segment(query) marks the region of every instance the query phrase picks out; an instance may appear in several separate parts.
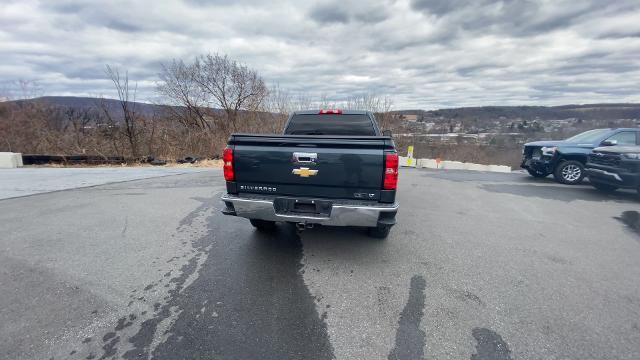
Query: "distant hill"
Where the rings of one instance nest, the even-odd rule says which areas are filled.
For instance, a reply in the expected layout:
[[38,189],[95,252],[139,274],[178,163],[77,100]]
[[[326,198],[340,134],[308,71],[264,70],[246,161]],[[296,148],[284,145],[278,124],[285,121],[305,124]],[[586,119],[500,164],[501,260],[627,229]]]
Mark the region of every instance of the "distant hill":
[[[27,103],[27,102],[44,104],[61,108],[74,108],[80,110],[86,110],[90,109],[101,110],[103,106],[107,108],[109,112],[114,119],[123,119],[123,113],[120,102],[114,99],[87,97],[61,96],[46,96],[25,100],[17,100],[16,103]],[[136,112],[142,115],[151,117],[155,114],[159,114],[165,110],[167,106],[137,102],[129,102],[135,105]]]
[[624,103],[612,104],[587,104],[581,105],[543,106],[495,106],[452,108],[427,111],[421,110],[408,110],[394,111],[399,114],[416,114],[425,121],[449,120],[464,121],[476,120],[481,121],[505,119],[509,120],[520,119],[529,121],[534,120],[553,120],[573,118],[587,120],[640,119],[640,104]]
[[[640,119],[640,104],[626,103],[612,103],[608,104],[590,104],[578,105],[546,106],[491,106],[452,108],[426,111],[422,110],[398,110],[392,112],[398,114],[414,114],[418,115],[419,120],[439,122],[445,121],[480,121],[501,120],[510,121],[518,119],[530,121],[535,120],[553,120],[574,118],[585,120],[606,120],[629,119]],[[122,118],[122,112],[119,101],[112,99],[103,99],[88,97],[58,96],[46,96],[27,100],[20,100],[16,102],[41,102],[51,105],[64,108],[91,109],[101,109],[101,102],[108,108],[111,115],[116,119]],[[136,111],[143,115],[148,116],[160,114],[167,109],[167,105],[160,105],[136,102]]]

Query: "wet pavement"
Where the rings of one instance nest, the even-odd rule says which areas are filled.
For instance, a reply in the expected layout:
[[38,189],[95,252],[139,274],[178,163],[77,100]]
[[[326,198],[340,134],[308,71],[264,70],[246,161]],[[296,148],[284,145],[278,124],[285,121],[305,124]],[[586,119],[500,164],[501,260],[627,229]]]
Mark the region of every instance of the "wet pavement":
[[398,224],[386,240],[368,238],[362,229],[316,228],[298,235],[290,225],[282,224],[272,233],[256,232],[245,219],[221,216],[219,197],[225,189],[220,170],[140,180],[0,200],[0,358],[14,359],[421,359],[640,359],[640,235],[637,231],[639,202],[632,193],[601,194],[586,186],[568,187],[522,175],[402,169],[400,179]]

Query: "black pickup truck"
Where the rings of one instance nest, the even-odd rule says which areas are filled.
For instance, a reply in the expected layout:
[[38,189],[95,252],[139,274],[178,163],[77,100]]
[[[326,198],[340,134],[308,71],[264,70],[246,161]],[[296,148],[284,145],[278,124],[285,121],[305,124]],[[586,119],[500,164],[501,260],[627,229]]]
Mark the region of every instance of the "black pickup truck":
[[273,229],[275,222],[295,223],[300,231],[316,224],[335,226],[355,226],[368,227],[370,236],[385,238],[394,224],[398,206],[395,199],[398,173],[398,157],[392,138],[382,134],[372,113],[364,111],[346,111],[332,110],[299,111],[290,115],[282,135],[232,134],[223,153],[224,169],[227,193],[221,197],[225,205],[224,214],[248,218],[253,226],[261,230]]
[[592,186],[599,190],[607,192],[613,191],[619,188],[634,189],[640,194],[640,146],[615,146],[613,147],[602,147],[594,149],[589,156],[585,171]]

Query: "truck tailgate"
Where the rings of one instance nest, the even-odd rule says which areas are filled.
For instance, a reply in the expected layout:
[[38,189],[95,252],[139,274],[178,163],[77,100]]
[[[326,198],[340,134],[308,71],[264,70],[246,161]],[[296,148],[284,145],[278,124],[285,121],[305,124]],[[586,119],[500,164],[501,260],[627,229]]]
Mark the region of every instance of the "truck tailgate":
[[247,135],[233,134],[229,144],[233,147],[234,159],[234,169],[238,191],[254,193],[290,196],[337,198],[368,200],[379,200],[383,177],[384,151],[392,148],[391,141],[388,137],[371,137],[287,135]]

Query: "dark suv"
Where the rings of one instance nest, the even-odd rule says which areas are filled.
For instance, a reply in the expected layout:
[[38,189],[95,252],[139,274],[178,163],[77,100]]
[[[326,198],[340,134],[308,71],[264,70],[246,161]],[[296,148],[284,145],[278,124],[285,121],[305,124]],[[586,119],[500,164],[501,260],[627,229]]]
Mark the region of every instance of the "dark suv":
[[584,167],[587,162],[587,158],[594,148],[602,146],[634,146],[640,144],[640,128],[618,128],[616,129],[598,129],[590,130],[561,141],[540,141],[528,143],[524,145],[521,167],[525,169],[534,177],[545,177],[552,173],[557,182],[567,184],[579,184],[585,176]]
[[640,146],[617,146],[613,147],[603,147],[597,148],[589,155],[585,170],[586,173],[592,186],[603,191],[613,191],[619,188],[625,188],[637,190],[640,196]]

